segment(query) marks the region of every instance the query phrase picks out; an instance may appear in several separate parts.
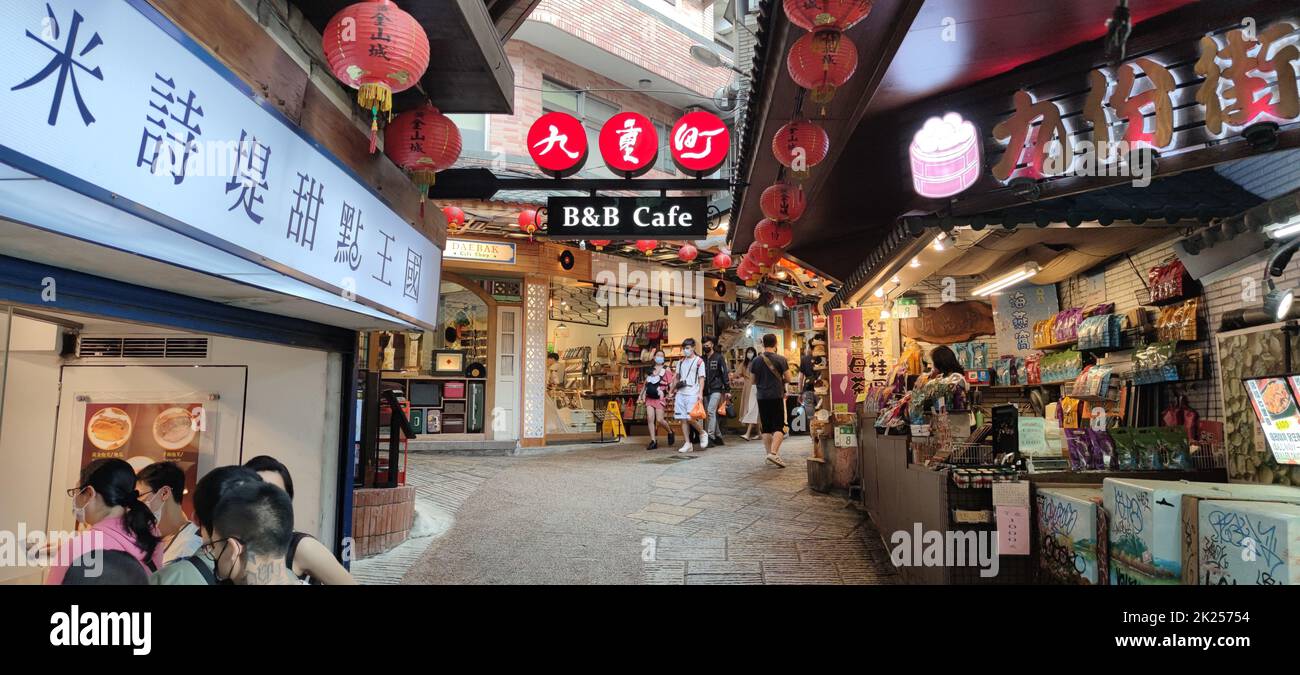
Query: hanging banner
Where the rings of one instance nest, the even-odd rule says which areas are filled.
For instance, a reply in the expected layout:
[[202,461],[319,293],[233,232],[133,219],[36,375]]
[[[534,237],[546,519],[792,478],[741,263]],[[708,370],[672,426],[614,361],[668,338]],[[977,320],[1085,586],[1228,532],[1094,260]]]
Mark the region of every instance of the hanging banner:
[[1060,310],[1055,285],[1033,285],[1027,284],[1007,289],[993,297],[993,311],[999,355],[1016,355],[1022,357],[1033,351],[1033,327],[1035,323],[1054,317]]
[[897,359],[897,340],[893,334],[893,322],[880,319],[880,308],[833,309],[829,318],[828,350],[829,354],[831,409],[832,413],[850,413],[857,403],[865,400],[867,388],[873,385],[883,385],[891,363]]

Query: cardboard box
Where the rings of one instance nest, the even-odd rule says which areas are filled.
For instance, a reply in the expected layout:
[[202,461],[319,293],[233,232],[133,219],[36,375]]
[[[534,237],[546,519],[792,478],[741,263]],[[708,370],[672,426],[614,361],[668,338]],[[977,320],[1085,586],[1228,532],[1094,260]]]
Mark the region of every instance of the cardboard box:
[[1109,544],[1110,582],[1115,585],[1179,584],[1182,580],[1182,512],[1184,495],[1200,496],[1204,498],[1221,498],[1226,485],[1188,482],[1106,478],[1103,483],[1103,499],[1109,522]]
[[1035,541],[1039,548],[1039,568],[1049,580],[1062,583],[1086,585],[1104,584],[1107,580],[1100,576],[1098,542],[1103,540],[1099,535],[1098,511],[1103,501],[1101,488],[1044,488],[1037,490],[1035,519],[1036,529]]
[[[1199,505],[1203,497],[1186,494],[1183,499],[1182,516],[1182,583],[1192,585],[1203,583],[1201,579],[1200,558],[1202,547],[1200,532],[1200,522]],[[1235,484],[1215,485],[1216,496],[1212,499],[1242,501],[1281,502],[1300,504],[1300,488],[1279,485]]]
[[1199,503],[1200,551],[1199,583],[1206,585],[1300,585],[1300,505],[1275,502],[1204,500]]

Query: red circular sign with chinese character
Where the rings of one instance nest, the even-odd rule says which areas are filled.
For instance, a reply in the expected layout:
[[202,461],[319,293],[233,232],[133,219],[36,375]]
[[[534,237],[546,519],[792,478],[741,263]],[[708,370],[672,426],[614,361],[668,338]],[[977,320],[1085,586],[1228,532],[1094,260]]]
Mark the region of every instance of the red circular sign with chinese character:
[[573,174],[580,170],[585,162],[588,150],[586,132],[581,122],[569,114],[558,112],[551,112],[540,117],[531,126],[527,136],[528,151],[535,164],[546,173],[562,177]]
[[724,164],[729,151],[729,132],[724,122],[717,116],[705,111],[695,111],[682,116],[673,127],[669,144],[674,161],[681,170],[687,173],[709,174]]
[[657,158],[659,143],[655,128],[651,121],[643,115],[633,112],[621,112],[611,117],[604,125],[599,133],[598,142],[601,155],[607,167],[616,173],[632,176],[643,174],[653,166]]

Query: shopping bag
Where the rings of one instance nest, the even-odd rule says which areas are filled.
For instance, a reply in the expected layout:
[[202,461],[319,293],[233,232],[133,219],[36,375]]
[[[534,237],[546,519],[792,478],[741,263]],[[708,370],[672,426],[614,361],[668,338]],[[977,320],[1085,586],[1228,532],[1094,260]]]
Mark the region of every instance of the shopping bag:
[[692,420],[704,420],[708,415],[704,405],[698,398],[689,415]]

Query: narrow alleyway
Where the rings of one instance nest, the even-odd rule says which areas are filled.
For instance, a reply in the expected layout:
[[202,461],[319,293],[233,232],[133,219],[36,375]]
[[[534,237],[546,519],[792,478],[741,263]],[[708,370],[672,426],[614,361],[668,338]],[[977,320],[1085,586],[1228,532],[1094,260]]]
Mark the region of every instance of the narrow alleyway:
[[618,584],[884,584],[896,579],[877,534],[863,534],[872,525],[845,499],[808,491],[804,463],[811,445],[806,437],[793,439],[784,452],[790,467],[780,470],[763,461],[760,443],[739,440],[685,457],[670,451],[645,452],[640,443],[561,450],[517,457],[476,457],[412,454],[408,473],[426,513],[431,513],[435,535],[412,540],[385,555],[355,563],[353,571],[362,583],[467,584],[607,583]]

